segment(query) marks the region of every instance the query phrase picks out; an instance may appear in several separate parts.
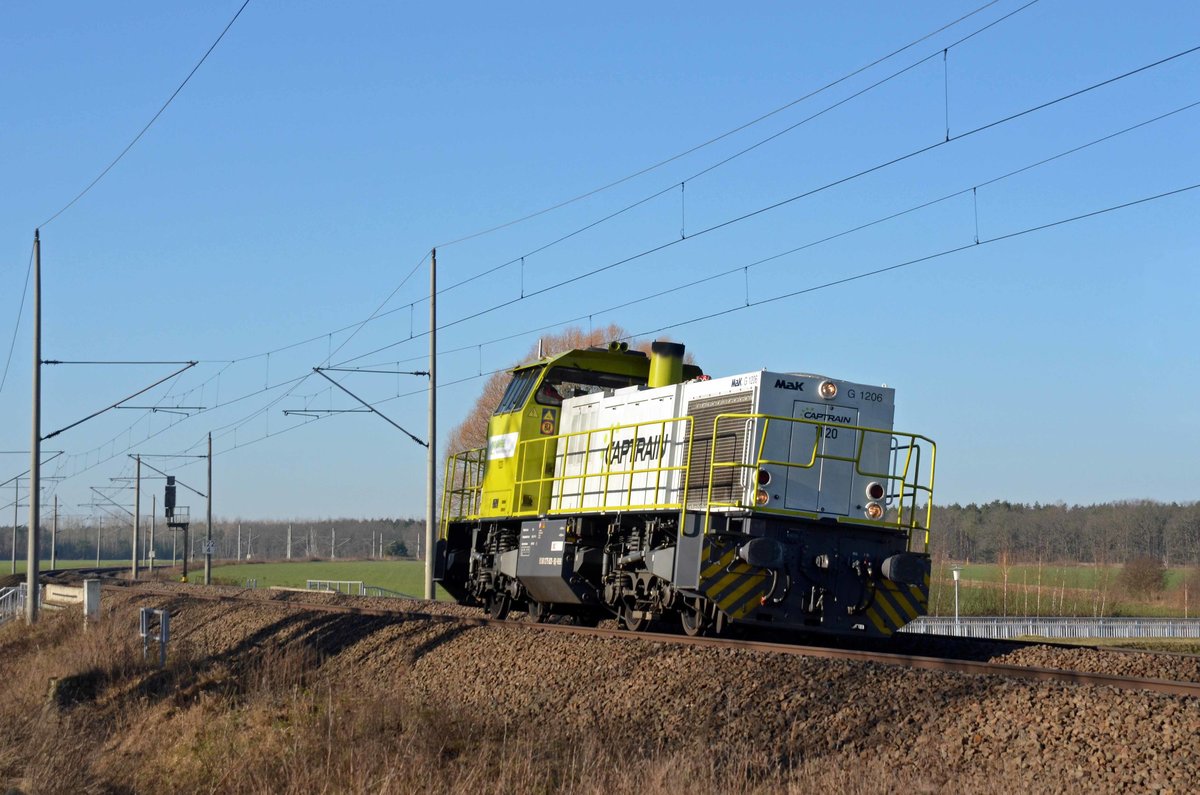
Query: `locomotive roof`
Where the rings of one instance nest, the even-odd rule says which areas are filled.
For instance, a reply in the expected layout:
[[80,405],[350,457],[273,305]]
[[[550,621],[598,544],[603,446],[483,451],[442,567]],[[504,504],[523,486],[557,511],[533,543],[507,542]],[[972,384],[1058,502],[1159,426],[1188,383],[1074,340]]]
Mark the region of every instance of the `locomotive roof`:
[[[554,366],[563,366],[577,369],[639,377],[644,380],[649,378],[650,358],[643,352],[634,350],[616,351],[598,348],[574,349],[519,365],[512,370],[513,373],[529,369]],[[696,365],[683,364],[683,380],[689,380],[703,374],[702,369]]]

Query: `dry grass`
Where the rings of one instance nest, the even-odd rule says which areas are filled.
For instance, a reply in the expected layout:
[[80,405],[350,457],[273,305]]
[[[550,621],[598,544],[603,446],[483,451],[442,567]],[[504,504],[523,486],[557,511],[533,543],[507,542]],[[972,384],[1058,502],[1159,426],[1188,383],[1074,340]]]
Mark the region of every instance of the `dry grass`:
[[864,778],[861,766],[852,774],[826,761],[823,766],[778,758],[770,749],[751,749],[733,739],[718,752],[701,744],[663,748],[634,725],[618,736],[554,733],[554,715],[537,727],[487,723],[447,703],[417,702],[394,681],[356,690],[323,673],[320,659],[306,646],[261,646],[236,657],[210,658],[183,643],[175,647],[165,670],[144,662],[129,611],[123,617],[111,614],[87,630],[76,613],[55,614],[31,629],[14,622],[0,630],[0,674],[5,684],[0,710],[0,787],[12,791],[47,793],[186,792],[417,792],[532,793],[675,792],[885,791],[901,784],[894,776]]

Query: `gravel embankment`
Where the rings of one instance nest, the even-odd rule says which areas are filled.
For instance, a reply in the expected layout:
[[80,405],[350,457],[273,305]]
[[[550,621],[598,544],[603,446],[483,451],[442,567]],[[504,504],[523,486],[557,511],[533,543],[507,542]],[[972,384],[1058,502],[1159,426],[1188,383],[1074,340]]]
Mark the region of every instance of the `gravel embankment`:
[[1200,682],[1200,657],[1183,654],[1111,651],[1092,649],[1074,649],[1046,646],[1032,646],[992,658],[994,662],[1033,667],[1060,668],[1121,676],[1182,681]]
[[[778,766],[819,761],[861,771],[877,784],[893,773],[927,782],[932,791],[1190,791],[1200,776],[1200,700],[1149,693],[965,675],[749,651],[681,646],[631,638],[602,638],[379,617],[290,611],[271,600],[374,602],[337,596],[254,594],[261,604],[191,601],[183,597],[149,597],[110,587],[104,597],[119,610],[142,606],[170,606],[174,641],[231,660],[274,647],[303,643],[324,660],[320,672],[361,689],[366,699],[376,688],[404,688],[437,709],[464,710],[482,725],[546,735],[548,741],[584,731],[603,737],[642,737],[648,746],[672,747],[701,742],[716,756],[729,748],[759,747]],[[1036,647],[1010,652],[1000,661],[1164,678],[1196,678],[1197,660],[1180,656],[1130,655]],[[476,616],[480,612],[455,605],[414,603],[429,612]]]

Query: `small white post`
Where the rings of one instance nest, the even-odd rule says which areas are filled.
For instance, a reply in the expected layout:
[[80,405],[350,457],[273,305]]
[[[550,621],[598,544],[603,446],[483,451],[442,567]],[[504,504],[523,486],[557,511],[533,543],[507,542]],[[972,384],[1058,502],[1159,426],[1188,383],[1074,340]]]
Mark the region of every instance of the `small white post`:
[[101,585],[99,579],[86,579],[84,582],[84,597],[83,610],[86,622],[98,620],[100,611]]
[[959,631],[959,586],[961,571],[962,571],[960,567],[952,567],[952,574],[955,590],[955,620],[956,636]]

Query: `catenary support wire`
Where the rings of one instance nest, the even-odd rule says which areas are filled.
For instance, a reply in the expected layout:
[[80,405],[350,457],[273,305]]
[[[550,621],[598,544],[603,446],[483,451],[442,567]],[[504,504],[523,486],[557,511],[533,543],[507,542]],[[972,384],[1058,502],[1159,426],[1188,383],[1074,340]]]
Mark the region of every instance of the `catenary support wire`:
[[193,361],[171,374],[136,392],[110,405],[41,438],[46,441],[56,436],[104,413],[135,397],[144,393],[189,369],[197,364]]

